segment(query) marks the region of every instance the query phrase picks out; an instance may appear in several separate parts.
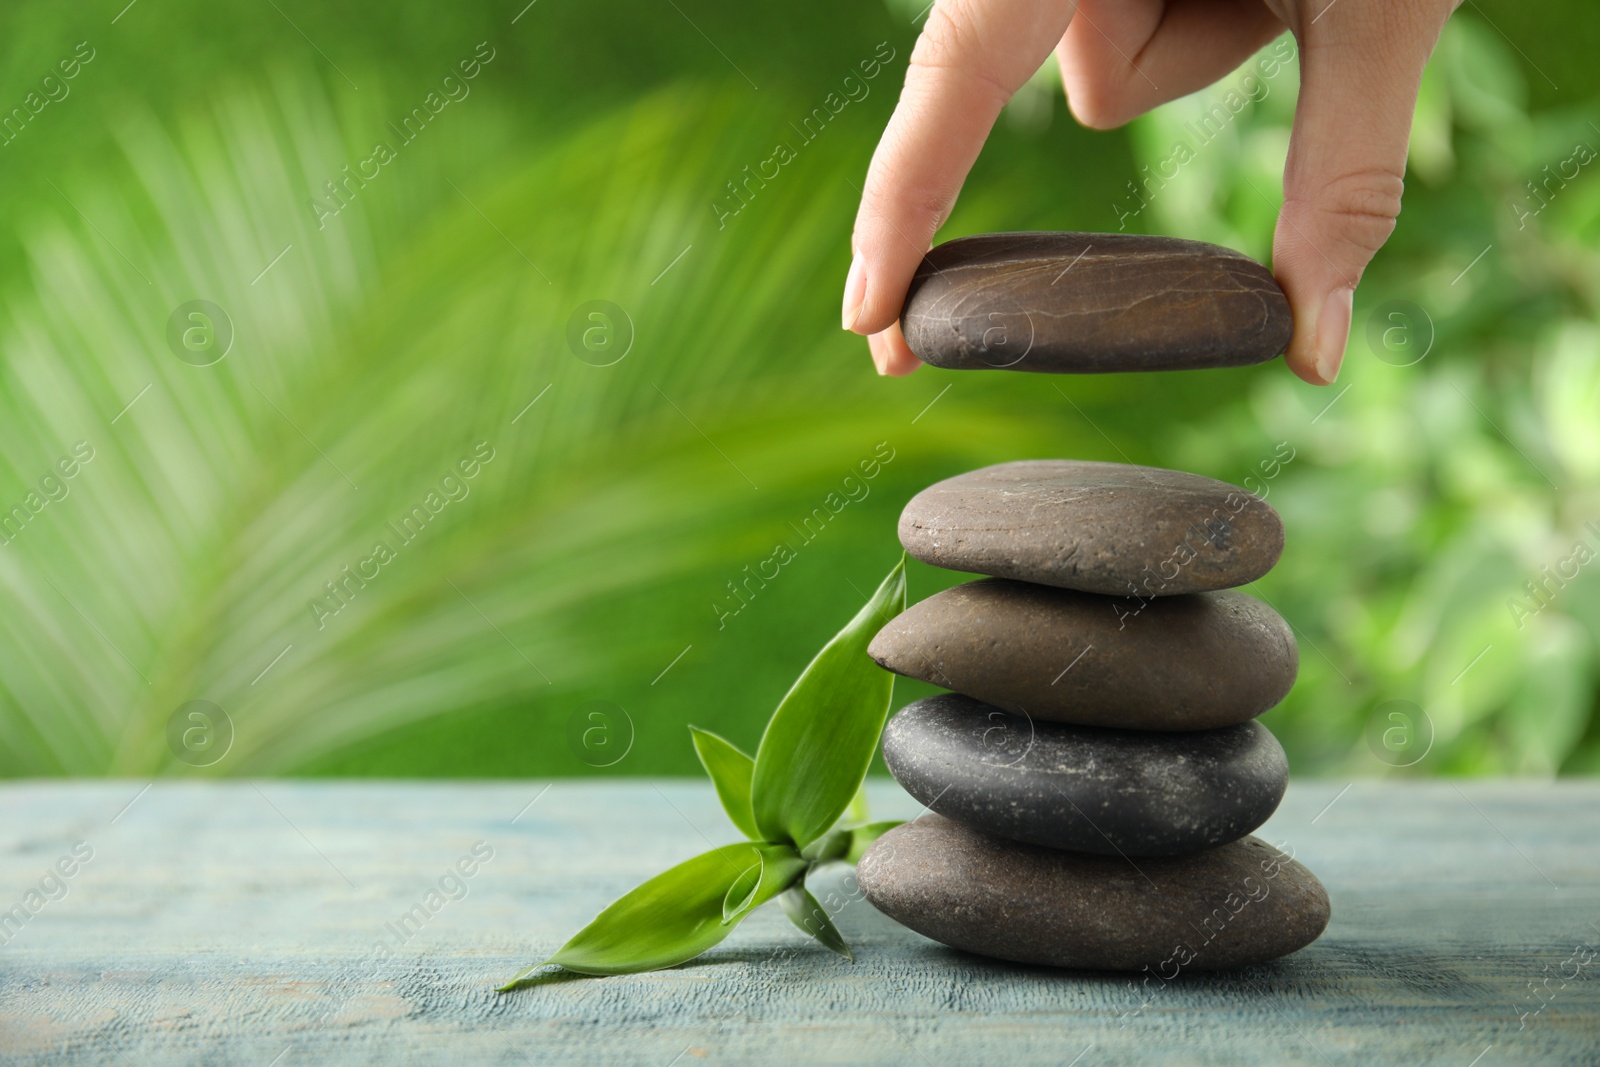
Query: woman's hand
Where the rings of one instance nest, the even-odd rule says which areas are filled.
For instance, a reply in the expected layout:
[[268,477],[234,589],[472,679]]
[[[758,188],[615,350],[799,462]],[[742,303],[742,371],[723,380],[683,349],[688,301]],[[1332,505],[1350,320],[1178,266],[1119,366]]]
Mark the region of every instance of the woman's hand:
[[1287,27],[1299,42],[1302,82],[1284,174],[1284,200],[1274,239],[1272,267],[1293,308],[1295,327],[1286,362],[1311,384],[1331,384],[1338,372],[1350,330],[1353,291],[1367,265],[1392,232],[1400,207],[1409,136],[1421,74],[1456,0],[936,0],[911,57],[902,96],[871,162],[852,241],[854,256],[845,287],[842,315],[844,328],[866,335],[879,373],[905,375],[920,365],[902,337],[897,319],[913,273],[951,209],[977,154],[1005,103],[1055,50],[1061,66],[1069,107],[1080,123],[1099,129],[1115,127],[1167,101],[1196,91],[1227,75]]

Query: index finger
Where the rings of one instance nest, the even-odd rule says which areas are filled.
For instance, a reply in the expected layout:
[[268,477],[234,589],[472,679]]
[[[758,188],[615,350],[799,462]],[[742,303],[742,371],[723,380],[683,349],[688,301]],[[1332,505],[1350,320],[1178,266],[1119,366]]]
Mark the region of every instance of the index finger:
[[860,334],[877,334],[897,321],[912,276],[947,214],[1004,104],[1050,57],[1077,8],[1077,0],[937,0],[910,58],[903,92],[870,164],[853,236],[854,257],[842,315],[846,327]]

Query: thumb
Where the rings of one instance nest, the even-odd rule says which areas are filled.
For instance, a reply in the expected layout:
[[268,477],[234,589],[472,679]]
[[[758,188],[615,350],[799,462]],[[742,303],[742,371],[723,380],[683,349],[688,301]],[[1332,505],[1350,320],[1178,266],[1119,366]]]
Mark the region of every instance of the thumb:
[[1274,270],[1293,310],[1294,333],[1285,359],[1296,374],[1312,384],[1330,384],[1338,374],[1350,332],[1353,292],[1366,266],[1392,233],[1400,208],[1409,137],[1423,67],[1432,51],[1448,9],[1439,4],[1374,0],[1348,0],[1320,7],[1321,14],[1294,28],[1302,50],[1302,83],[1284,175],[1284,201],[1277,224],[1273,254]]

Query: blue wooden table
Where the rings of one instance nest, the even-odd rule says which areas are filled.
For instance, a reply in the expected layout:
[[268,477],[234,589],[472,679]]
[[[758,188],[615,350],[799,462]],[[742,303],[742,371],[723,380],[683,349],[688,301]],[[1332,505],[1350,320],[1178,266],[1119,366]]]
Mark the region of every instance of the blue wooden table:
[[[945,949],[895,925],[854,896],[842,869],[813,883],[840,903],[837,922],[857,952],[854,966],[807,942],[773,906],[761,910],[707,958],[668,972],[601,980],[559,977],[510,996],[492,987],[556,946],[620,892],[685,857],[734,838],[707,785],[696,782],[422,784],[115,782],[0,785],[0,1001],[0,1061],[9,1064],[526,1064],[909,1064],[1437,1064],[1449,1067],[1600,1063],[1600,784],[1296,782],[1261,836],[1290,850],[1325,881],[1334,905],[1331,927],[1315,945],[1274,965],[1141,987],[1125,975],[1067,973],[999,964]],[[878,817],[914,817],[920,808],[889,782],[873,789]]]

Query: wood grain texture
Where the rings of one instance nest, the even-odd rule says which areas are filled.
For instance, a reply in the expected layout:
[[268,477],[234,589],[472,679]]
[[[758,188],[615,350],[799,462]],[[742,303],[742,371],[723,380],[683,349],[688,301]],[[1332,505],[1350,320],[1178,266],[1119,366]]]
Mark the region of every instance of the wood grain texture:
[[[5,1064],[528,1064],[875,1063],[896,1064],[1438,1064],[1452,1067],[1600,1063],[1600,954],[1600,920],[1600,784],[1414,783],[1297,782],[1259,836],[1291,850],[1327,885],[1334,912],[1327,934],[1307,949],[1278,963],[1225,974],[1186,974],[1142,992],[1130,978],[1003,965],[948,950],[896,926],[859,900],[840,871],[812,880],[859,958],[854,967],[802,938],[775,907],[764,908],[704,960],[664,973],[608,979],[560,979],[503,997],[492,986],[554,948],[615,896],[669,865],[735,837],[706,783],[683,781],[540,784],[159,783],[12,783],[0,789],[0,909],[43,900],[34,915],[0,929],[0,1059]],[[874,787],[877,816],[916,816],[918,806],[887,781]],[[94,854],[67,878],[45,876],[79,841]]]

